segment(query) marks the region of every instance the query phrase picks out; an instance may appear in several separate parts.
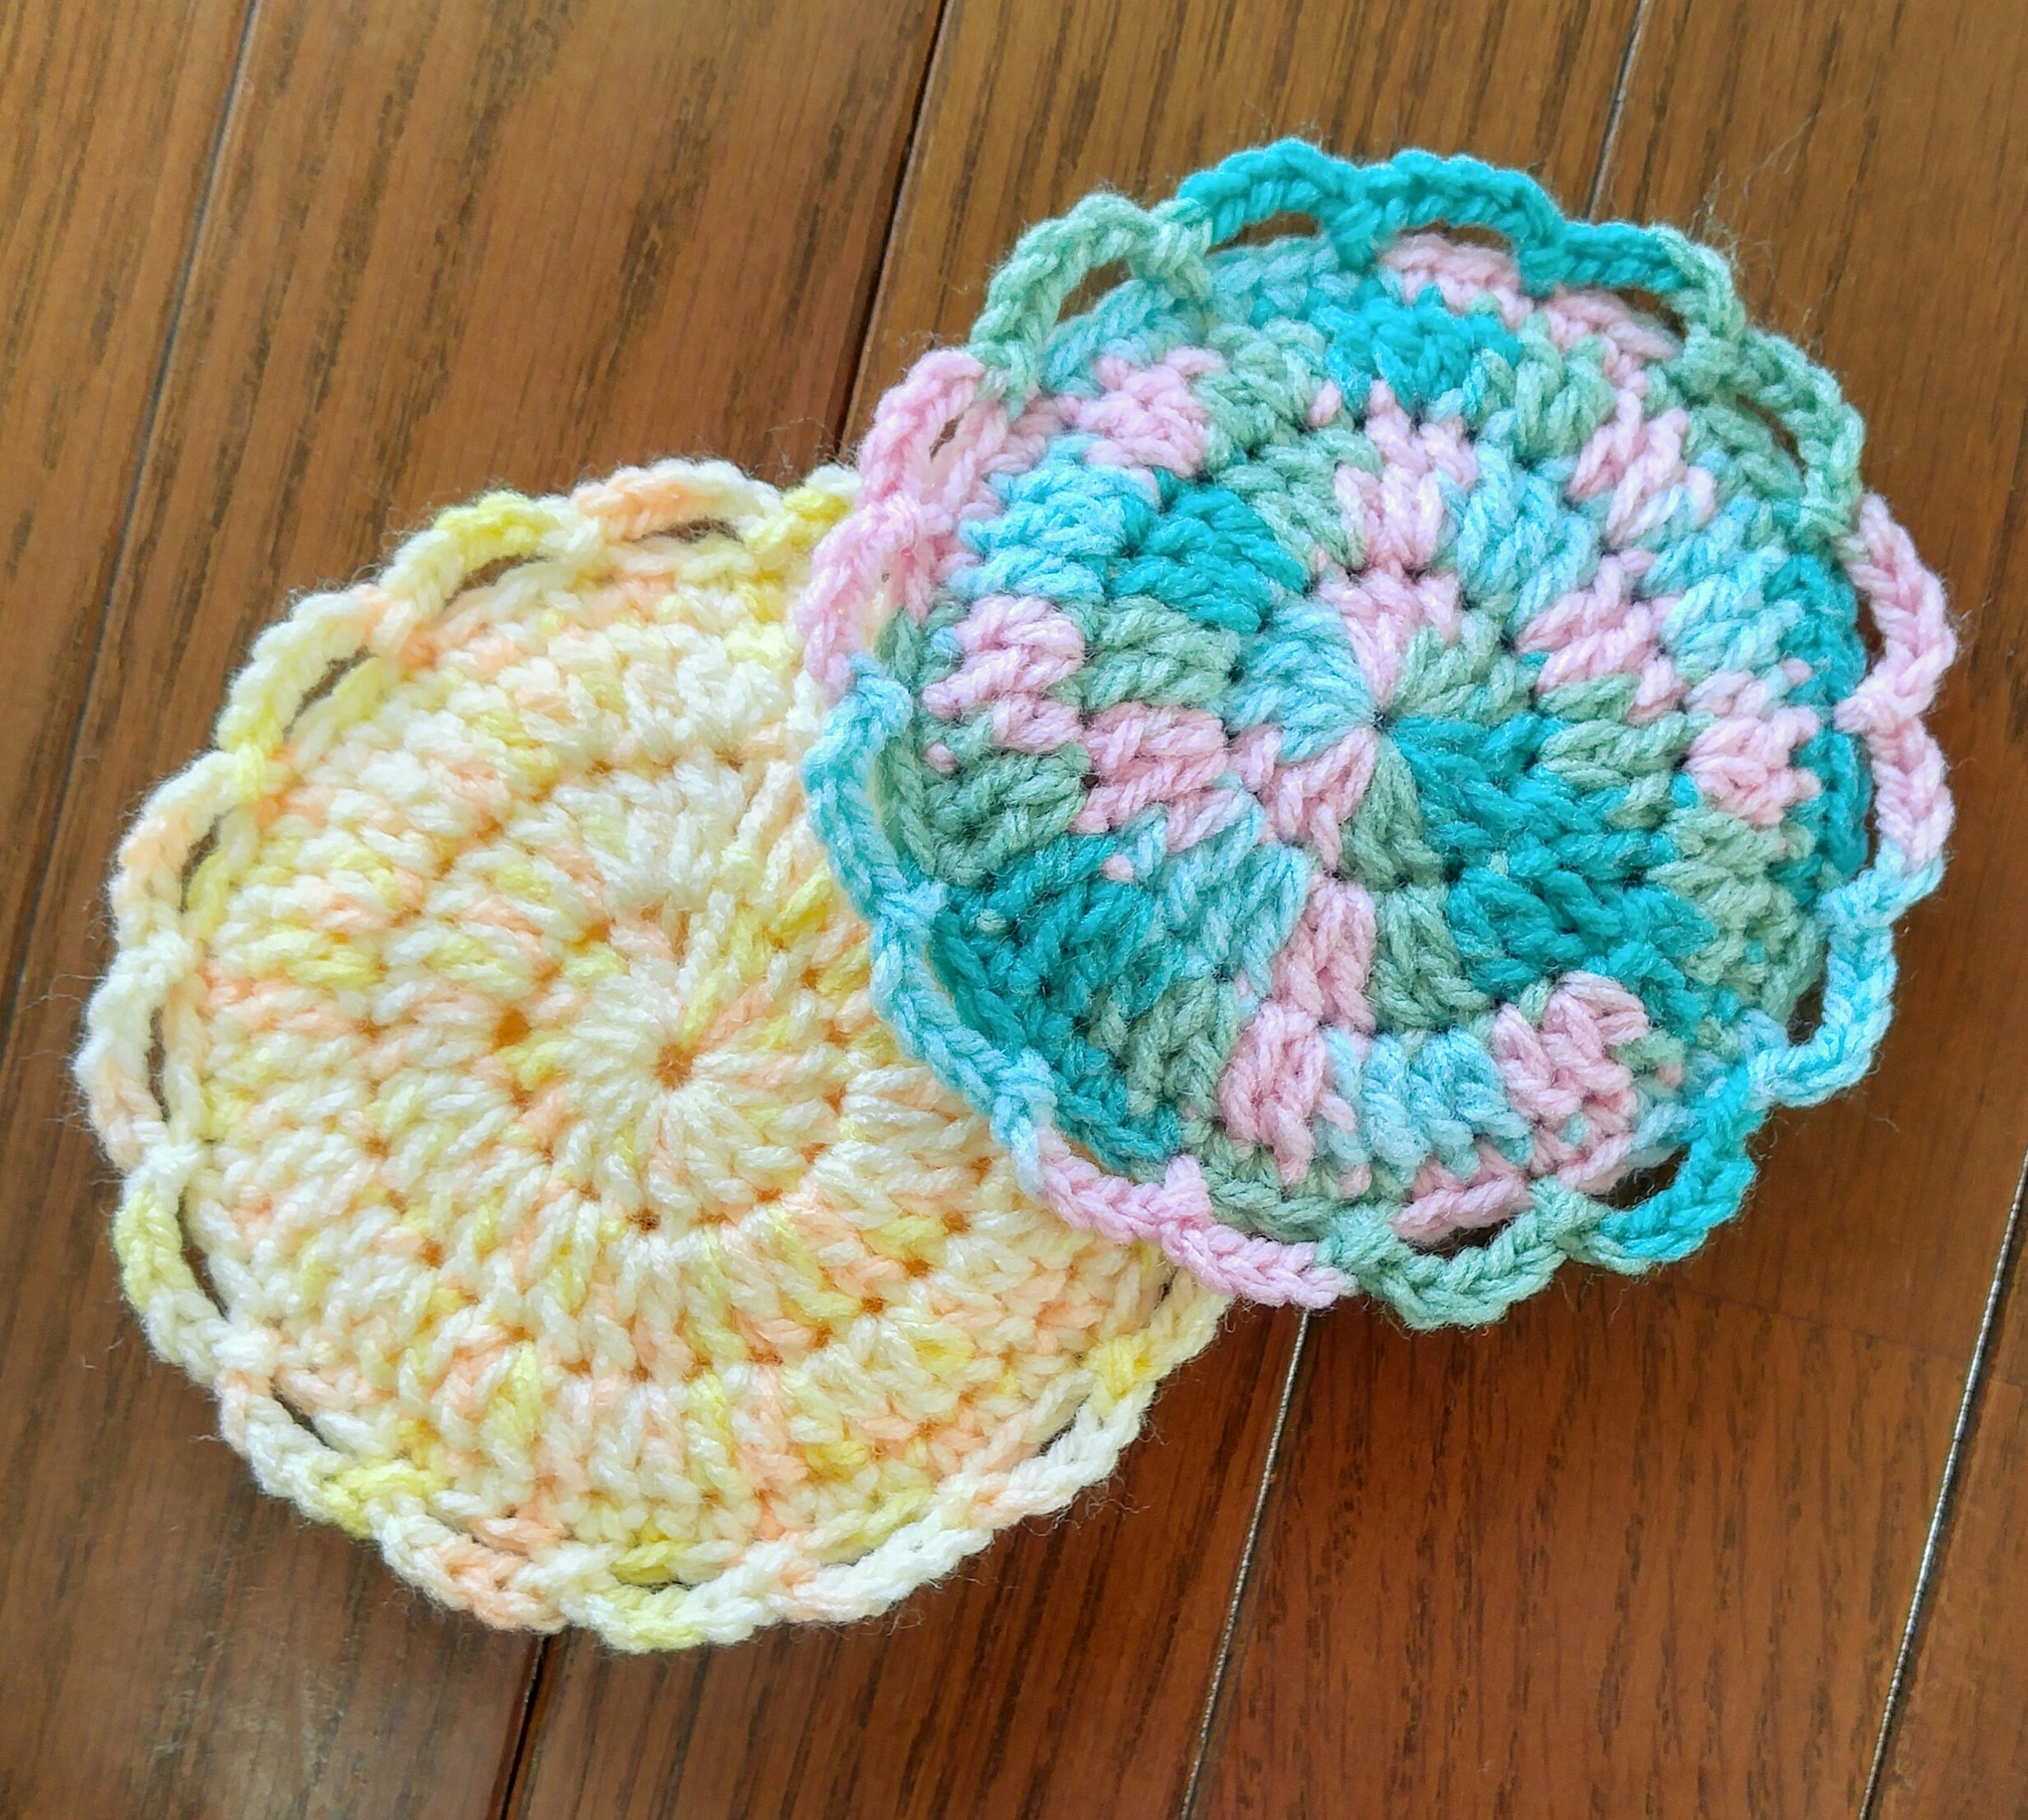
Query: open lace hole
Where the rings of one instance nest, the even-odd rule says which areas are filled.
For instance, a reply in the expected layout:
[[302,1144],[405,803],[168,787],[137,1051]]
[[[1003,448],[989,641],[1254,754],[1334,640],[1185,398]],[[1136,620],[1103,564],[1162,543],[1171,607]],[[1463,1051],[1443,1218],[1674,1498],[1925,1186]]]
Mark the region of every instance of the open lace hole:
[[942,426],[934,438],[928,451],[928,457],[933,463],[950,442],[956,431],[958,419],[954,417]]
[[1066,297],[1057,313],[1057,320],[1065,323],[1088,312],[1110,292],[1134,276],[1125,262],[1115,261],[1096,267],[1088,272]]
[[1435,1238],[1427,1241],[1416,1241],[1416,1248],[1433,1256],[1448,1258],[1488,1247],[1512,1223],[1514,1215],[1481,1224],[1452,1228]]
[[150,1097],[156,1105],[166,1110],[165,1076],[166,1051],[162,1014],[159,1008],[150,1016],[150,1040],[146,1060],[146,1078]]
[[189,908],[189,890],[196,873],[216,849],[218,842],[218,831],[216,824],[209,827],[193,846],[179,874],[178,904],[183,909]]
[[1680,1149],[1653,1164],[1629,1170],[1607,1190],[1594,1197],[1601,1204],[1621,1211],[1630,1210],[1672,1186],[1685,1155]]
[[491,586],[526,560],[524,556],[516,554],[497,557],[470,572],[459,585],[457,592],[463,594]]
[[1753,398],[1741,396],[1737,401],[1740,409],[1764,427],[1776,449],[1800,473],[1804,464],[1795,437],[1786,424],[1772,411]]
[[1432,235],[1458,244],[1476,246],[1514,257],[1515,252],[1511,239],[1497,231],[1478,224],[1452,222],[1438,220],[1413,230],[1413,233]]
[[1687,339],[1690,326],[1674,302],[1666,294],[1638,287],[1616,287],[1612,293],[1640,315],[1650,319],[1679,343]]
[[1789,1014],[1785,1029],[1789,1042],[1799,1045],[1810,1039],[1822,1025],[1825,980],[1820,975],[1805,989]]
[[294,719],[298,719],[332,693],[343,679],[361,660],[355,654],[332,660],[315,685],[303,697],[295,712]]
[[275,1401],[285,1412],[297,1427],[312,1437],[321,1442],[322,1439],[309,1411],[282,1389],[277,1385],[272,1392]]
[[698,543],[716,536],[738,541],[738,531],[728,520],[716,518],[701,518],[686,521],[672,528],[667,535],[676,541],[686,543]]
[[[1861,595],[1852,627],[1863,653],[1866,671],[1871,672],[1878,668],[1886,654],[1886,642],[1869,597]],[[1829,714],[1820,710],[1820,717],[1828,722]]]
[[1323,231],[1321,223],[1314,216],[1299,212],[1282,211],[1246,225],[1225,245],[1258,247],[1289,239],[1307,239],[1315,238]]
[[182,1260],[209,1301],[224,1315],[228,1310],[209,1258],[187,1230],[179,1223]]

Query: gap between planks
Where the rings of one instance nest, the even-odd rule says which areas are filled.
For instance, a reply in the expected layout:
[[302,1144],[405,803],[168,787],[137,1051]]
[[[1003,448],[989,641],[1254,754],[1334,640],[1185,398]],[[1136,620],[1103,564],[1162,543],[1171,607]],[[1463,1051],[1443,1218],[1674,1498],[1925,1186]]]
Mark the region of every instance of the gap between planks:
[[2024,1155],[1965,1382],[1882,1712],[1857,1820],[1874,1820],[1882,1797],[1883,1782],[1924,1631],[1943,1552],[1949,1538],[1967,1457],[1977,1430],[2002,1320],[2015,1276],[2022,1241],[2022,1208],[2024,1193],[2028,1193],[2028,1155]]
[[[1208,1676],[1205,1703],[1176,1820],[1194,1820],[1205,1767],[1213,1750],[1228,1679],[1230,1660],[1256,1558],[1259,1535],[1279,1464],[1288,1418],[1309,1332],[1311,1315],[1302,1314],[1263,1467],[1254,1508],[1236,1573],[1218,1650]],[[1587,217],[1597,218],[1612,172],[1628,91],[1638,59],[1652,0],[1637,0],[1616,70],[1586,207]]]

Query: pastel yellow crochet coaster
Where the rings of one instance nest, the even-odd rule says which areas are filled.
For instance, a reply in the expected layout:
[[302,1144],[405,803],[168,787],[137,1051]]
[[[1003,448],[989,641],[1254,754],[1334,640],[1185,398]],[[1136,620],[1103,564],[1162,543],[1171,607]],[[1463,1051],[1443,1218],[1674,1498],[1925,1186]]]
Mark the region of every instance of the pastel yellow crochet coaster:
[[124,845],[113,891],[119,946],[77,1064],[94,1119],[125,1179],[114,1232],[127,1289],[157,1348],[217,1393],[224,1432],[269,1489],[379,1545],[394,1569],[439,1598],[502,1626],[584,1625],[624,1649],[731,1641],[772,1622],[877,1612],[1026,1515],[1053,1510],[1112,1468],[1161,1376],[1210,1338],[1225,1303],[1149,1248],[1076,1230],[1029,1200],[983,1119],[897,1046],[872,1008],[868,941],[805,819],[801,770],[823,711],[790,615],[813,542],[849,505],[853,476],[831,470],[785,496],[724,466],[670,463],[548,500],[499,494],[446,513],[369,583],[305,599],[259,642],[203,757],[159,790]]

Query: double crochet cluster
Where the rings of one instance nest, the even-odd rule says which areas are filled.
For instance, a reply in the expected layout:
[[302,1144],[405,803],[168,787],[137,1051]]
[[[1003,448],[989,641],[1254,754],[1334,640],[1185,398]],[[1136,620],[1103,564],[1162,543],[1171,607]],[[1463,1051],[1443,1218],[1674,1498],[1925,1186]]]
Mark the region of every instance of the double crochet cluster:
[[[1940,590],[1856,472],[1861,429],[1828,375],[1745,321],[1722,260],[1669,231],[1567,222],[1527,177],[1415,154],[1361,168],[1291,143],[1233,158],[1152,213],[1105,196],[1031,233],[997,276],[969,349],[930,355],[882,407],[856,514],[823,550],[805,610],[816,671],[842,699],[810,778],[822,830],[885,960],[880,1005],[910,1045],[992,1119],[1037,1192],[1079,1223],[1156,1238],[1208,1282],[1241,1294],[1313,1303],[1364,1288],[1419,1325],[1492,1319],[1570,1256],[1628,1271],[1686,1252],[1736,1208],[1753,1171],[1745,1145],[1771,1106],[1822,1098],[1864,1070],[1889,1014],[1892,919],[1936,882],[1949,812],[1940,759],[1919,721],[1952,649]],[[1317,235],[1211,250],[1251,223],[1292,210],[1317,219]],[[1119,260],[1136,274],[1071,321],[1056,314],[1090,268]],[[1491,229],[1498,247],[1424,229]],[[1882,648],[1869,671],[1861,603]]]

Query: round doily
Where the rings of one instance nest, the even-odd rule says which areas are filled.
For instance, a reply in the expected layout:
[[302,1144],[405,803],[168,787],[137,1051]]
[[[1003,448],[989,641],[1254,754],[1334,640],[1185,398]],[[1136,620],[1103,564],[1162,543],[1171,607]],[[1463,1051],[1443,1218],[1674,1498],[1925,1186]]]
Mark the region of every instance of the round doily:
[[729,1641],[781,1618],[847,1618],[880,1609],[1027,1514],[1053,1509],[1110,1468],[1162,1373],[1208,1338],[1222,1304],[1147,1247],[1121,1248],[1069,1227],[1027,1197],[983,1121],[897,1045],[870,1004],[867,931],[843,902],[804,817],[799,770],[821,713],[786,609],[816,536],[846,509],[852,477],[830,472],[785,498],[724,468],[668,464],[544,501],[501,494],[446,514],[370,583],[304,601],[258,644],[205,756],[160,791],[126,842],[113,893],[120,945],[79,1064],[97,1122],[128,1178],[114,1230],[128,1289],[157,1347],[218,1393],[224,1430],[269,1488],[379,1544],[394,1567],[439,1597],[500,1624],[586,1624],[624,1648]]
[[[1032,1189],[1076,1223],[1149,1237],[1221,1290],[1315,1304],[1363,1288],[1418,1325],[1491,1319],[1571,1256],[1629,1271],[1686,1252],[1736,1208],[1754,1172],[1746,1145],[1771,1106],[1821,1099],[1864,1070],[1889,1016],[1893,919],[1937,882],[1950,807],[1921,718],[1952,649],[1940,589],[1857,473],[1861,426],[1827,373],[1745,320],[1722,259],[1671,231],[1567,221],[1525,176],[1415,153],[1360,168],[1292,143],[1234,157],[1151,212],[1105,194],[1029,233],[995,279],[968,349],[931,353],[881,405],[854,513],[821,549],[804,611],[812,668],[838,702],[809,771],[812,808],[845,886],[875,930],[876,1001],[909,1047],[990,1118]],[[1286,212],[1313,217],[1314,235],[1214,247]],[[1130,275],[1082,314],[1057,320],[1077,287],[1114,261]]]

